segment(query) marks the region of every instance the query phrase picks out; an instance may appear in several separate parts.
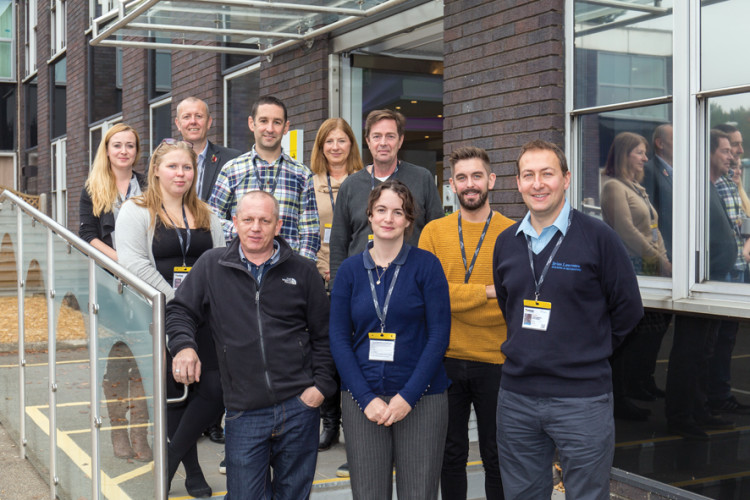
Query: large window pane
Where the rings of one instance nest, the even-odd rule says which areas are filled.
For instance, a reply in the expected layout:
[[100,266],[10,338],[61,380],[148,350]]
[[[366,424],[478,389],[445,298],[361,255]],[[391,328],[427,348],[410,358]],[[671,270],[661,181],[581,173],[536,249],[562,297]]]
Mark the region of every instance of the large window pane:
[[59,61],[55,63],[52,69],[52,75],[54,79],[54,86],[52,96],[52,104],[50,108],[52,115],[52,137],[55,138],[66,134],[66,60],[63,56]]
[[0,126],[4,132],[0,134],[0,150],[15,150],[16,128],[16,86],[13,84],[0,84]]
[[746,0],[724,0],[720,1],[702,2],[701,13],[701,88],[705,90],[748,84],[750,80],[750,66],[738,62],[738,56],[750,52],[750,38],[747,33],[747,21],[750,16],[750,3]]
[[659,127],[659,134],[666,137],[658,142],[659,158],[654,158],[654,133],[659,125],[665,125],[671,122],[671,110],[668,104],[650,107],[587,115],[580,119],[580,173],[584,211],[602,219],[615,230],[622,239],[637,273],[652,276],[670,276],[672,230],[671,171],[665,187],[654,179],[671,169],[671,127]]
[[[658,1],[659,7],[653,8],[654,3],[632,0],[628,2],[617,2],[617,6],[612,7],[581,1],[575,1],[575,108],[581,108],[671,95],[672,47],[672,0]],[[649,4],[647,10],[640,10],[645,4]]]
[[90,83],[89,102],[90,115],[89,121],[93,123],[122,112],[122,84],[117,78],[121,73],[122,58],[117,56],[123,51],[119,48],[100,46],[96,46],[89,49],[91,61],[89,76]]
[[38,146],[38,128],[37,105],[37,77],[35,77],[25,85],[26,103],[26,148],[32,148]]
[[254,142],[252,135],[248,128],[248,118],[252,104],[258,99],[260,86],[259,79],[260,71],[253,71],[227,80],[227,94],[224,101],[230,104],[227,107],[227,146],[242,151],[248,151]]
[[708,277],[712,280],[736,282],[748,282],[748,267],[743,257],[743,248],[747,231],[742,230],[743,220],[750,215],[750,203],[745,192],[743,181],[742,158],[744,154],[743,137],[750,137],[750,93],[710,99],[708,103],[709,113],[706,171],[709,194],[706,222],[708,265]]

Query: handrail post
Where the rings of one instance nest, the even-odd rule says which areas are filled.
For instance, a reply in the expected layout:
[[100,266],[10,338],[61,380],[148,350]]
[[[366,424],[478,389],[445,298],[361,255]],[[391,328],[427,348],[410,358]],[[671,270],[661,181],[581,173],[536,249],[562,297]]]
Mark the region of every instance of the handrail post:
[[23,276],[23,258],[24,254],[23,245],[23,212],[16,205],[12,203],[17,212],[17,238],[16,261],[18,305],[18,354],[19,376],[19,409],[20,415],[19,426],[21,449],[21,458],[26,458],[26,448],[27,442],[25,420],[26,383],[25,382],[25,315],[24,310],[25,288],[25,284]]
[[153,344],[153,362],[154,372],[153,383],[154,405],[154,440],[153,444],[155,464],[154,463],[155,496],[156,500],[167,500],[166,461],[166,437],[165,433],[166,425],[166,383],[164,371],[165,349],[165,296],[160,292],[153,302],[151,331]]
[[56,498],[58,478],[57,471],[57,410],[56,405],[57,401],[56,356],[56,328],[54,303],[55,291],[54,268],[54,234],[48,227],[46,231],[47,263],[47,290],[46,297],[48,333],[48,373],[49,425],[50,465],[49,469],[50,489],[50,498]]
[[101,414],[101,406],[99,400],[99,394],[98,353],[99,349],[98,342],[98,304],[96,270],[96,261],[92,258],[88,258],[89,281],[89,300],[87,306],[89,321],[89,349],[91,416],[91,446],[92,454],[91,459],[92,499],[100,498],[101,481],[100,462],[100,430],[102,421]]

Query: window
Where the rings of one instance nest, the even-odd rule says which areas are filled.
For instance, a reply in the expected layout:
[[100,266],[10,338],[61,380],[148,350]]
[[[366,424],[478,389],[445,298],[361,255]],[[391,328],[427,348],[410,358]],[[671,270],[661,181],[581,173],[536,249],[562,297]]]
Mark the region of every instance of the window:
[[25,121],[26,129],[26,148],[35,148],[38,144],[38,127],[37,104],[37,76],[24,85],[25,93],[25,98],[26,104],[25,109],[26,117]]
[[0,78],[5,79],[12,79],[14,75],[14,3],[9,0],[0,0]]
[[25,4],[26,11],[25,22],[26,20],[25,31],[25,76],[33,74],[37,69],[37,0],[28,0]]
[[0,151],[13,151],[16,147],[16,85],[8,83],[0,83],[0,130],[3,130],[0,134]]
[[50,32],[51,50],[53,55],[57,54],[65,49],[67,40],[66,23],[66,0],[50,0]]
[[167,98],[150,105],[150,142],[151,146],[150,155],[156,147],[163,139],[172,137],[172,126],[171,103],[171,98]]
[[54,85],[51,91],[51,104],[50,108],[51,116],[51,137],[55,138],[66,134],[66,122],[67,118],[66,111],[66,86],[67,82],[66,67],[66,58],[62,57],[53,64],[50,70]]
[[50,175],[51,183],[51,201],[52,218],[63,226],[67,226],[67,199],[66,176],[66,138],[61,138],[51,143],[51,171]]
[[89,46],[89,90],[88,95],[89,103],[89,123],[95,123],[122,112],[122,47]]
[[260,86],[260,65],[258,64],[226,76],[224,80],[224,119],[225,143],[227,147],[233,148],[243,151],[248,151],[253,144],[254,139],[248,128],[248,118],[250,109],[259,96]]
[[115,9],[115,0],[90,0],[91,20],[101,16],[106,13],[114,9]]
[[[149,99],[157,99],[172,91],[171,51],[168,50],[158,49],[149,50]],[[170,42],[170,40],[156,38],[156,42]]]

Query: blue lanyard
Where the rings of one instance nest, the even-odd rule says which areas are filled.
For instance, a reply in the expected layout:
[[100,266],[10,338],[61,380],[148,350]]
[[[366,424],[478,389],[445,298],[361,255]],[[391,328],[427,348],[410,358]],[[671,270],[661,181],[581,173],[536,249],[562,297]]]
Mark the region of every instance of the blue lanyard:
[[385,331],[385,323],[391,296],[394,289],[400,271],[401,265],[396,265],[396,269],[389,286],[384,305],[382,311],[380,308],[375,287],[375,283],[372,274],[377,270],[368,271],[368,275],[374,308],[380,321],[381,333]]
[[187,266],[186,265],[186,257],[189,250],[190,245],[191,241],[191,233],[185,211],[184,204],[182,206],[182,212],[183,220],[185,225],[187,242],[185,243],[179,228],[175,224],[162,204],[162,209],[173,226],[177,234],[183,258],[183,267]]
[[332,212],[335,211],[335,202],[332,189],[331,178],[329,173],[327,173],[327,180],[329,192],[329,195],[332,208]]
[[569,231],[572,219],[573,211],[571,208],[569,215],[566,232],[559,238],[542,271],[542,272],[538,281],[536,278],[533,257],[533,253],[531,239],[526,233],[525,235],[526,239],[530,265],[532,274],[535,284],[535,301],[539,300],[541,286],[552,262],[567,232]]
[[[261,177],[259,172],[259,168],[256,162],[258,157],[257,155],[253,157],[253,169],[258,185],[258,189],[266,192],[274,196],[275,191],[278,181],[280,173],[281,168],[281,164],[280,162],[276,169],[275,175],[271,184],[267,188]],[[269,168],[273,169],[274,164],[269,164]]]
[[487,219],[480,237],[470,265],[467,268],[467,260],[466,256],[462,230],[462,226],[461,211],[458,212],[458,230],[460,247],[465,273],[464,283],[468,283],[471,275],[479,252],[489,227],[493,214],[491,209]]
[[[375,177],[374,173],[375,167],[373,163],[371,173],[371,189],[372,191],[375,187]],[[398,171],[401,162],[400,159],[397,163],[396,168],[389,178],[393,175],[394,179]]]

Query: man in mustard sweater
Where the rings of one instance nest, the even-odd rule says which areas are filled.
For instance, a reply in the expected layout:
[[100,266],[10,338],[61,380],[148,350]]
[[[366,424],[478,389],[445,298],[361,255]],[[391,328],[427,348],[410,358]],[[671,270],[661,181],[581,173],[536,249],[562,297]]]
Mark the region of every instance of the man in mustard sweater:
[[466,465],[469,451],[468,424],[472,403],[476,412],[480,451],[485,471],[485,497],[490,500],[503,498],[496,442],[496,415],[497,397],[504,358],[499,346],[506,340],[506,325],[496,299],[492,273],[492,259],[494,242],[502,231],[511,226],[515,222],[491,210],[487,194],[495,182],[495,174],[490,171],[489,157],[483,149],[472,147],[460,147],[449,156],[451,172],[450,184],[459,201],[460,209],[451,215],[428,223],[423,230],[418,246],[429,251],[439,258],[449,283],[452,319],[449,345],[444,362],[447,373],[452,382],[448,391],[449,401],[449,422],[441,476],[441,492],[443,500],[466,499],[467,491]]

